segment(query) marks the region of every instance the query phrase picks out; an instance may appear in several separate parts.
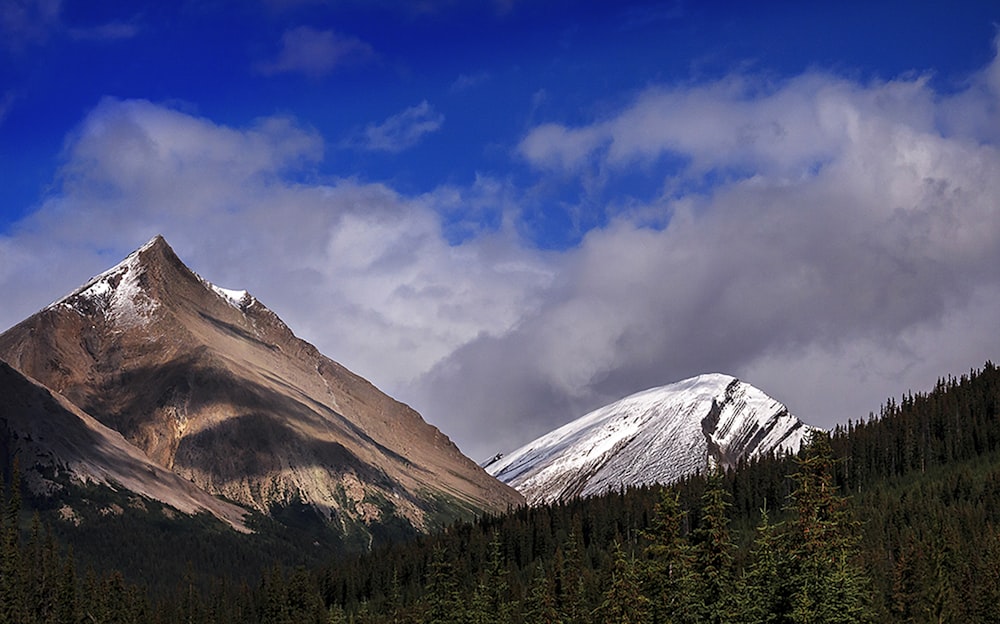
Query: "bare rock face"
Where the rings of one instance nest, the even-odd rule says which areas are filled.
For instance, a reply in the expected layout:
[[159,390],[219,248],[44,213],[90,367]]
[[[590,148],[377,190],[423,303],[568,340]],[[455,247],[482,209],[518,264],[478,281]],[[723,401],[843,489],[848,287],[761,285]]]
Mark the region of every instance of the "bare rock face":
[[407,406],[399,403],[297,337],[275,314],[246,292],[217,288],[186,268],[162,237],[156,237],[115,267],[94,278],[78,290],[0,335],[0,359],[57,393],[144,452],[152,462],[212,493],[266,514],[275,506],[304,502],[318,509],[334,524],[362,526],[396,517],[405,519],[419,530],[429,530],[445,521],[483,511],[497,512],[522,503],[524,499],[467,459],[449,439]]

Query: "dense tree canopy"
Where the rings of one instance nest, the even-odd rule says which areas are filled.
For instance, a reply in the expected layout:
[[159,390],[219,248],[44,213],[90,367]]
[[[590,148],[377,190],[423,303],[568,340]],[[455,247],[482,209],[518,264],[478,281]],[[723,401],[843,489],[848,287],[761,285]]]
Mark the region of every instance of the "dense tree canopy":
[[[798,456],[761,458],[725,471],[691,477],[669,487],[645,487],[536,508],[523,508],[365,554],[337,556],[313,567],[269,567],[250,580],[218,570],[213,583],[203,582],[212,572],[191,565],[168,586],[142,586],[148,579],[125,577],[111,569],[81,572],[71,553],[22,504],[16,466],[9,467],[0,523],[0,622],[122,622],[399,623],[512,624],[602,622],[653,624],[699,622],[782,623],[1000,621],[1000,371],[992,363],[959,379],[942,380],[932,392],[887,402],[879,414],[813,437]],[[148,540],[141,532],[128,527],[119,541],[141,557]]]

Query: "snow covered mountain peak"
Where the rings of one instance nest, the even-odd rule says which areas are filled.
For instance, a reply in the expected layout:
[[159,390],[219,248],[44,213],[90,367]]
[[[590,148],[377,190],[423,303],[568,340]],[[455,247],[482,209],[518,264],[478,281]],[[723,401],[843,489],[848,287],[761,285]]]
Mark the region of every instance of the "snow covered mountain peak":
[[[171,271],[166,266],[181,264],[167,242],[161,235],[157,235],[130,254],[118,264],[87,281],[84,285],[52,304],[48,308],[65,307],[85,316],[98,312],[119,327],[134,327],[147,324],[153,320],[155,311],[161,304],[156,294],[155,282]],[[184,271],[194,277],[206,288],[232,307],[245,312],[258,301],[246,290],[238,290],[219,287],[184,267]]]
[[145,271],[142,256],[160,245],[166,245],[165,239],[158,235],[136,250],[115,266],[93,277],[82,286],[63,298],[49,305],[47,309],[63,306],[74,310],[83,316],[99,311],[117,324],[128,326],[136,326],[148,323],[153,313],[159,305],[155,298],[150,297],[143,288],[141,279]]
[[521,492],[531,504],[541,504],[596,494],[626,486],[670,482],[717,465],[732,466],[742,457],[751,457],[772,452],[796,452],[812,428],[789,414],[783,405],[753,386],[728,375],[713,372],[634,394],[583,416],[527,444],[486,466],[488,472]]

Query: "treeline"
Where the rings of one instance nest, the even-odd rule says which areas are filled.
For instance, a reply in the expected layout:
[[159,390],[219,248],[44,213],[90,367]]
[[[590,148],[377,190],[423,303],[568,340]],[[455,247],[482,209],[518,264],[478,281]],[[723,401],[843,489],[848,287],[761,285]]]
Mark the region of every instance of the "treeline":
[[[209,586],[193,580],[206,571],[192,569],[169,586],[148,594],[126,586],[119,575],[90,576],[68,583],[72,560],[42,539],[22,539],[17,560],[44,562],[30,567],[50,569],[48,585],[24,581],[23,588],[63,586],[54,596],[74,596],[71,611],[97,622],[228,623],[430,622],[456,624],[560,622],[897,622],[1000,621],[1000,371],[989,361],[982,370],[940,381],[932,392],[887,402],[879,414],[817,437],[797,457],[768,457],[744,463],[725,473],[690,477],[668,488],[644,487],[537,508],[524,508],[360,555],[338,557],[323,567],[269,568],[255,581],[218,578]],[[120,607],[111,613],[89,594],[114,597]],[[4,539],[3,582],[7,588],[7,551],[12,536]],[[18,605],[35,604],[21,592]]]
[[71,552],[62,552],[50,530],[44,529],[37,513],[33,516],[26,537],[22,527],[20,479],[15,461],[12,468],[9,488],[0,487],[0,506],[3,510],[0,516],[0,624],[77,624],[81,622],[148,622],[149,608],[141,589],[127,584],[119,572],[110,572],[100,575],[90,571],[80,577]]
[[867,421],[850,422],[833,430],[832,443],[837,455],[844,458],[838,481],[851,491],[861,491],[864,486],[888,477],[901,476],[914,472],[923,473],[937,466],[948,466],[1000,451],[1000,418],[998,414],[998,398],[1000,394],[1000,373],[992,362],[987,362],[983,369],[955,378],[940,379],[931,393],[905,396],[898,403],[892,399],[888,400],[877,416],[872,413]]
[[[561,505],[530,509],[453,528],[444,535],[391,548],[316,572],[269,573],[248,604],[238,595],[212,597],[207,603],[241,605],[243,620],[273,624],[346,622],[367,623],[428,622],[454,624],[586,622],[865,622],[879,619],[874,587],[859,552],[860,532],[847,501],[834,485],[835,464],[827,435],[816,436],[796,463],[791,495],[778,519],[765,512],[748,548],[741,548],[731,526],[731,502],[724,475],[714,474],[699,480],[701,493],[691,514],[682,501],[694,494],[693,478],[684,488],[641,488]],[[225,622],[228,614],[203,604],[199,611],[175,611],[172,621]]]

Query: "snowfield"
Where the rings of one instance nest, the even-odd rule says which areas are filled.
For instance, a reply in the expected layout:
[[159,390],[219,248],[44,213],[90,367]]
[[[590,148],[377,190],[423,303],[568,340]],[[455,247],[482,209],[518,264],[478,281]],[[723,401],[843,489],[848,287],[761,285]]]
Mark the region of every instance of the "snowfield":
[[740,458],[775,452],[796,452],[812,428],[789,414],[784,406],[758,389],[731,376],[716,373],[707,374],[635,394],[592,412],[549,433],[486,466],[487,472],[521,492],[530,504],[542,504],[619,489],[623,486],[673,482],[683,476],[719,465],[734,465]]

